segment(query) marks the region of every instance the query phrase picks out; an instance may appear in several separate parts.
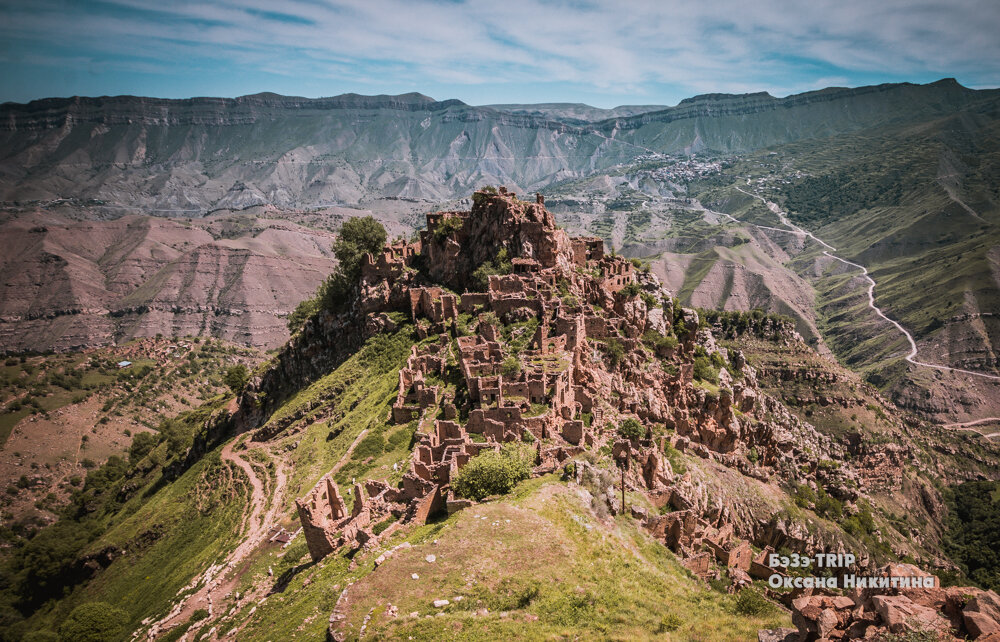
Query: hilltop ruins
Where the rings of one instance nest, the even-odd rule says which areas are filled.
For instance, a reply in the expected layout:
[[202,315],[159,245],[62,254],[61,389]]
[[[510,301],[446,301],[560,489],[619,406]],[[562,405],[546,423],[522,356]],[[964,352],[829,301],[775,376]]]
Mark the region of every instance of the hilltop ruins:
[[[612,513],[628,510],[648,532],[676,553],[688,569],[704,579],[728,576],[731,592],[779,572],[767,566],[768,555],[779,547],[806,553],[845,552],[841,543],[831,543],[778,521],[752,518],[744,509],[713,497],[696,476],[674,472],[666,452],[687,452],[765,483],[776,475],[790,482],[818,480],[849,504],[869,489],[891,487],[907,452],[894,444],[865,446],[851,462],[832,471],[819,465],[824,461],[845,461],[846,449],[797,419],[778,401],[759,390],[756,373],[741,353],[718,347],[693,310],[678,308],[653,275],[638,263],[607,253],[600,238],[571,238],[557,226],[541,197],[527,203],[503,188],[476,192],[472,211],[427,214],[427,228],[415,242],[396,242],[363,260],[359,298],[354,307],[368,333],[392,329],[405,317],[420,339],[399,374],[398,392],[389,420],[416,427],[410,465],[397,486],[373,480],[354,484],[347,501],[329,474],[296,504],[310,554],[316,562],[344,546],[354,550],[377,545],[405,523],[422,523],[437,513],[459,511],[473,502],[456,495],[450,483],[471,458],[509,442],[533,443],[535,475],[558,472],[584,486],[605,474],[583,454],[609,455],[625,469],[621,480],[628,491],[643,494],[657,511],[623,506],[611,486],[602,498]],[[720,363],[718,385],[695,381],[693,364],[698,351]],[[630,418],[646,428],[646,434],[624,438],[616,428]],[[816,622],[800,617],[803,639],[815,639]],[[843,632],[859,618],[842,618],[828,629]],[[863,556],[857,568],[871,566]]]

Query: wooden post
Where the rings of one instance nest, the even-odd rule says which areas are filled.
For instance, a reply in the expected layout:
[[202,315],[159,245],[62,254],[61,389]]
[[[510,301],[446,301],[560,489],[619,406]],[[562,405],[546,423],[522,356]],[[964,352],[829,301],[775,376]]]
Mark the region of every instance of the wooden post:
[[622,514],[625,514],[626,510],[625,482],[625,466],[628,464],[626,459],[622,467],[622,483],[621,481],[622,489]]

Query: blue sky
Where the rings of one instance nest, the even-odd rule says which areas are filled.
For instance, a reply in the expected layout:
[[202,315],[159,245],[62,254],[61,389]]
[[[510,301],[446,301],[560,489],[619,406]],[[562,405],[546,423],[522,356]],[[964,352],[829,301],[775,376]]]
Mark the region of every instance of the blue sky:
[[613,3],[596,0],[369,0],[365,1],[167,0],[0,0],[0,101],[22,101],[51,96],[132,94],[164,97],[235,96],[265,91],[313,97],[351,92],[371,94],[418,91],[438,99],[457,98],[471,104],[507,102],[584,102],[604,108],[623,104],[670,104],[699,93],[767,91],[778,97],[828,86],[854,86],[897,81],[928,82],[950,76],[973,88],[1000,87],[1000,0],[954,0],[936,3],[907,0],[622,0]]

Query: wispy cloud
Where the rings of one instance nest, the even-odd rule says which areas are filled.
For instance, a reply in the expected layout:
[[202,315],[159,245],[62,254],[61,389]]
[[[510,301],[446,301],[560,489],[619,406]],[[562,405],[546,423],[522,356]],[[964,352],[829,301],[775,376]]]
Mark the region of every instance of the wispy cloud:
[[[230,74],[250,91],[270,89],[267,85],[333,87],[391,91],[400,87],[478,96],[528,93],[547,101],[543,87],[592,95],[662,101],[704,91],[769,91],[779,95],[834,84],[955,76],[970,86],[991,86],[1000,80],[1000,6],[993,0],[955,0],[938,4],[908,0],[797,0],[674,2],[659,0],[592,1],[580,0],[364,0],[216,1],[108,0],[90,2],[0,0],[0,55],[6,63],[1,97],[18,96],[24,68],[51,70],[53,82],[48,92],[56,95],[67,72],[89,70],[94,93],[108,93],[124,72],[161,74],[165,94],[197,93],[200,77]],[[45,78],[33,77],[32,83],[44,88]]]

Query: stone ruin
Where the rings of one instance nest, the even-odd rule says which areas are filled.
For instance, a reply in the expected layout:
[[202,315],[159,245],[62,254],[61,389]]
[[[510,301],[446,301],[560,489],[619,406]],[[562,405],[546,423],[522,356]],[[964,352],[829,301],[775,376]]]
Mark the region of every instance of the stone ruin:
[[[695,310],[673,310],[656,277],[622,257],[606,254],[600,238],[571,238],[558,227],[540,198],[530,204],[501,188],[496,193],[476,192],[472,211],[428,213],[427,228],[416,243],[395,243],[363,260],[359,309],[369,317],[365,327],[384,327],[387,312],[407,314],[421,339],[399,373],[399,388],[389,419],[398,424],[416,423],[415,444],[408,469],[397,488],[374,480],[350,489],[351,511],[329,475],[296,504],[311,556],[317,561],[342,546],[371,546],[405,522],[424,522],[435,513],[458,510],[471,503],[454,495],[450,483],[470,458],[508,442],[531,441],[536,447],[535,474],[554,472],[576,458],[578,475],[583,467],[579,454],[607,446],[630,462],[627,487],[646,494],[663,514],[639,516],[645,528],[673,550],[693,572],[704,577],[726,567],[736,586],[764,572],[748,541],[737,537],[729,517],[708,514],[685,492],[689,479],[675,476],[662,453],[666,444],[648,439],[619,441],[612,428],[626,416],[673,430],[672,446],[763,480],[778,472],[793,480],[820,459],[830,459],[833,444],[757,388],[755,371],[738,354],[730,355],[739,372],[721,371],[718,396],[692,384],[693,354],[696,340],[715,352],[714,340],[697,331],[699,320]],[[659,354],[642,341],[649,332],[663,334],[676,313],[690,329],[675,348]],[[472,273],[503,250],[510,259],[510,274],[490,274],[484,291],[476,292]],[[751,464],[744,455],[751,446],[759,452],[759,463]],[[616,343],[622,354],[611,354]]]

